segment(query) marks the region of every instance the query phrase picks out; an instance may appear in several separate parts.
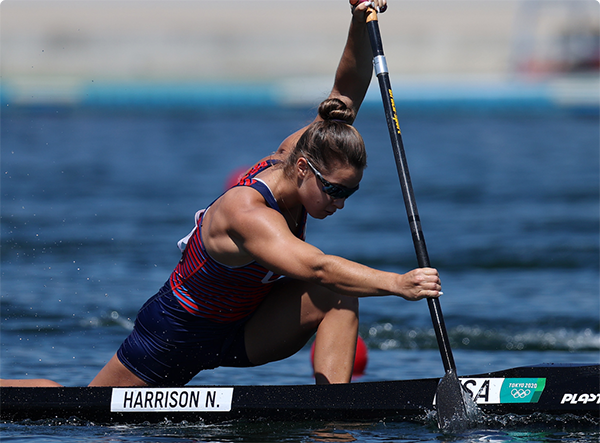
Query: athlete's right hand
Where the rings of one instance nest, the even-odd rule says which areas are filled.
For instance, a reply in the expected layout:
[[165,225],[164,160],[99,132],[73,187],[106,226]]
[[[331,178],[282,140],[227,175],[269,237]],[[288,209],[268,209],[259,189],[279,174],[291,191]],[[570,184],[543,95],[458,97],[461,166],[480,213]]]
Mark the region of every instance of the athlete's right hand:
[[418,268],[399,276],[400,283],[399,286],[399,295],[409,301],[414,301],[429,297],[436,298],[442,295],[441,288],[441,284],[438,271],[432,268]]

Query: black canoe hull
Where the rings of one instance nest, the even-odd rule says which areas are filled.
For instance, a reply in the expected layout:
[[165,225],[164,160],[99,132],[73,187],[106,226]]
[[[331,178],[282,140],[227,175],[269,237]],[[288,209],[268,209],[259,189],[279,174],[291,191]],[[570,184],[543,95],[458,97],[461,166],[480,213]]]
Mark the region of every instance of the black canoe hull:
[[[0,418],[5,421],[36,420],[77,418],[97,423],[180,422],[214,422],[243,419],[291,420],[404,420],[421,416],[435,409],[435,395],[439,378],[355,383],[339,385],[251,386],[187,386],[183,388],[104,388],[94,387],[36,388],[0,388]],[[600,365],[541,365],[509,369],[505,371],[460,377],[462,383],[471,393],[484,413],[496,415],[508,413],[526,415],[538,412],[555,415],[569,414],[596,417],[600,417]]]

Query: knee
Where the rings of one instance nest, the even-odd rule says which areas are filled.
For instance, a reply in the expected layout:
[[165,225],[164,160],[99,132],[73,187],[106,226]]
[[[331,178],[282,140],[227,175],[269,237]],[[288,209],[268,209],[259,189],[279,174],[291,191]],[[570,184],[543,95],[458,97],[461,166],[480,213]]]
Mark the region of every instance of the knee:
[[359,307],[359,299],[355,297],[350,297],[344,296],[340,303],[340,308],[336,310],[339,313],[345,318],[347,323],[353,327],[358,327]]
[[359,305],[358,298],[341,295],[322,287],[315,287],[310,291],[306,292],[307,297],[302,304],[302,313],[303,321],[306,325],[310,325],[315,328],[319,327],[320,323],[328,318],[334,319],[335,318],[339,321],[346,319],[353,321],[357,321],[358,317]]
[[342,296],[341,305],[342,303],[342,309],[345,309],[353,312],[357,314],[358,314],[359,306],[359,298],[356,297]]
[[359,306],[359,298],[339,294],[323,287],[318,286],[309,292],[307,291],[312,302],[321,312],[326,313],[333,310],[340,311],[351,311],[357,313]]
[[334,294],[330,303],[329,307],[325,312],[324,318],[329,317],[335,318],[338,321],[344,321],[352,323],[358,323],[359,303],[359,299],[355,297],[351,297],[337,294]]
[[358,298],[341,296],[337,299],[335,304],[329,310],[325,312],[318,326],[318,334],[332,334],[336,335],[341,333],[349,338],[352,334],[358,332],[359,321],[358,306],[359,308]]
[[358,314],[359,306],[359,299],[356,297],[352,297],[333,293],[333,296],[331,301],[331,305],[329,310],[341,311],[349,313]]

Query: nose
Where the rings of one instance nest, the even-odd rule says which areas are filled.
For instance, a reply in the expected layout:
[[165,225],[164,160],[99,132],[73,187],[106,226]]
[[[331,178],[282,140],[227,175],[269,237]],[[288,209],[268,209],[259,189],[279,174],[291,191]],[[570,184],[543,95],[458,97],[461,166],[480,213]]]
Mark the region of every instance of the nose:
[[345,198],[342,198],[338,199],[333,199],[333,205],[338,209],[343,209],[345,204],[346,199]]

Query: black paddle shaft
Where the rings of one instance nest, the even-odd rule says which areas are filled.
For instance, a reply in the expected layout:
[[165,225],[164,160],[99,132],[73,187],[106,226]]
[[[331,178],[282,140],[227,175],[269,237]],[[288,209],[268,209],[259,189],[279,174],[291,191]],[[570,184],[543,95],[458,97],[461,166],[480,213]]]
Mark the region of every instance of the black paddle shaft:
[[[373,61],[381,92],[388,127],[405,204],[409,223],[419,267],[431,267],[412,186],[398,119],[386,62],[376,13],[372,13],[367,20],[367,26],[373,54]],[[446,372],[456,369],[439,301],[437,298],[427,298],[427,301],[436,335],[442,359]]]

